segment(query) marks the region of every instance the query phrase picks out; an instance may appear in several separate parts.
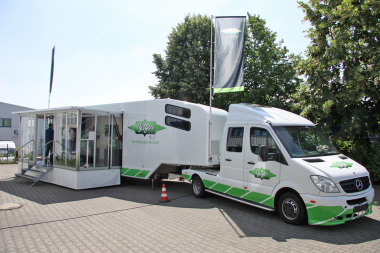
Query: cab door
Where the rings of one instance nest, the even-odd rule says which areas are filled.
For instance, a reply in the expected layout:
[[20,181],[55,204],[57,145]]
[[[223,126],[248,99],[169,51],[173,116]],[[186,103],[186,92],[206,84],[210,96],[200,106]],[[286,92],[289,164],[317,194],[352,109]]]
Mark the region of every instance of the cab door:
[[222,156],[221,165],[223,169],[224,183],[226,185],[241,188],[243,188],[244,178],[244,168],[243,166],[245,150],[244,144],[245,126],[243,125],[229,125],[227,130],[227,136],[225,136],[226,140],[224,143],[227,143],[223,150],[224,154]]
[[[281,164],[278,158],[282,156],[276,143],[267,129],[260,127],[250,126],[246,128],[249,133],[249,138],[247,138],[246,143],[244,166],[244,174],[247,181],[247,187],[250,193],[245,196],[246,199],[266,205],[273,206],[273,198],[271,198],[272,190],[280,182]],[[267,146],[268,150],[268,161],[262,161],[259,157],[259,150],[260,146]]]

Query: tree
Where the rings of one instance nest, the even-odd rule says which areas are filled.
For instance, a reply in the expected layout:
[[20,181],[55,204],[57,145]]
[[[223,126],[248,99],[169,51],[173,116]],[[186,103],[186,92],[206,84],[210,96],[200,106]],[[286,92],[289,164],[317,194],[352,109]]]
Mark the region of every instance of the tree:
[[379,84],[380,62],[380,49],[379,45],[380,33],[380,5],[378,1],[374,0],[310,0],[308,4],[299,1],[299,3],[312,27],[308,32],[311,43],[308,48],[307,57],[300,65],[300,71],[307,79],[306,83],[301,86],[296,96],[298,100],[298,106],[302,111],[302,115],[312,120],[324,129],[326,133],[334,133],[333,139],[339,148],[347,151],[353,150],[359,154],[356,159],[364,163],[371,159],[368,155],[371,148],[368,136],[369,133],[380,134],[380,89]]
[[[288,55],[288,49],[282,45],[284,41],[276,42],[277,34],[266,27],[266,22],[258,16],[248,14],[246,29],[244,78],[245,92],[215,94],[213,106],[225,109],[232,103],[254,103],[273,106],[288,109],[291,102],[291,96],[299,85],[300,81],[297,77],[295,67],[300,60],[300,56]],[[169,36],[165,60],[160,54],[153,54],[154,62],[157,69],[154,73],[159,80],[158,85],[148,87],[154,98],[173,98],[198,103],[209,104],[209,89],[210,71],[209,67],[210,57],[210,33],[211,21],[207,16],[187,16],[184,22],[178,25]]]
[[283,41],[276,42],[277,34],[266,27],[266,22],[258,16],[248,14],[248,18],[246,22],[245,46],[244,77],[244,92],[215,94],[215,106],[226,109],[230,103],[252,103],[276,107],[285,109],[289,109],[292,102],[291,95],[296,92],[296,88],[300,85],[301,81],[297,76],[296,67],[301,59],[299,55],[289,54],[289,50],[283,45]]
[[174,28],[169,36],[169,41],[165,50],[166,56],[165,60],[160,54],[154,54],[153,57],[157,69],[154,73],[160,82],[155,86],[149,86],[150,91],[154,98],[170,98],[183,100],[196,103],[209,104],[209,93],[210,51],[210,34],[211,20],[206,16],[197,15],[191,16],[189,15],[185,17],[185,21]]
[[380,5],[372,0],[311,0],[308,4],[299,2],[305,14],[305,19],[309,21],[313,27],[309,30],[308,35],[311,39],[311,44],[308,48],[307,57],[300,65],[301,73],[307,77],[307,84],[302,86],[298,93],[302,115],[311,119],[325,127],[326,131],[335,132],[336,136],[351,139],[358,139],[368,142],[368,132],[380,133],[379,123],[380,119],[380,106],[379,102],[380,96],[379,78],[380,68],[380,49],[379,45],[380,33]]

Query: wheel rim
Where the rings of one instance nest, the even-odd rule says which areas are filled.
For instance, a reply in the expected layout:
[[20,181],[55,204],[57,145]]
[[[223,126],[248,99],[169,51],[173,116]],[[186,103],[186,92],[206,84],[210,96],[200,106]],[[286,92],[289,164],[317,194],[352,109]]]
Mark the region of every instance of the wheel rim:
[[199,181],[198,180],[194,180],[196,181],[193,181],[193,190],[196,195],[200,195],[199,194],[201,190],[201,186]]
[[299,208],[297,204],[293,199],[289,198],[288,198],[284,200],[282,204],[282,212],[285,217],[290,220],[294,220],[298,217],[299,213]]

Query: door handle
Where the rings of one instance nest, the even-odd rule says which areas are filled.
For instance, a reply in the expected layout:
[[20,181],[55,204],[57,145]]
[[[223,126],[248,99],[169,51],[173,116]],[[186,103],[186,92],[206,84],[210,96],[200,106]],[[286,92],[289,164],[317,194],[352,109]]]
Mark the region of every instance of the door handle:
[[255,165],[255,163],[253,162],[247,162],[248,164]]
[[231,159],[227,158],[227,159],[224,160],[228,161],[233,161]]

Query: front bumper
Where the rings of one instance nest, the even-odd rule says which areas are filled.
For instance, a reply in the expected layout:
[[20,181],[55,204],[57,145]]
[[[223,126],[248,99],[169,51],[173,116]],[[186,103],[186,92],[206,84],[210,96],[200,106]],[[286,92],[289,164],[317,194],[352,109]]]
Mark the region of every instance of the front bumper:
[[356,219],[372,213],[372,209],[374,202],[374,190],[372,187],[364,193],[356,195],[351,196],[347,196],[325,197],[306,194],[300,194],[305,204],[307,212],[308,218],[308,223],[311,225],[327,225],[325,226],[342,224],[348,221]]

